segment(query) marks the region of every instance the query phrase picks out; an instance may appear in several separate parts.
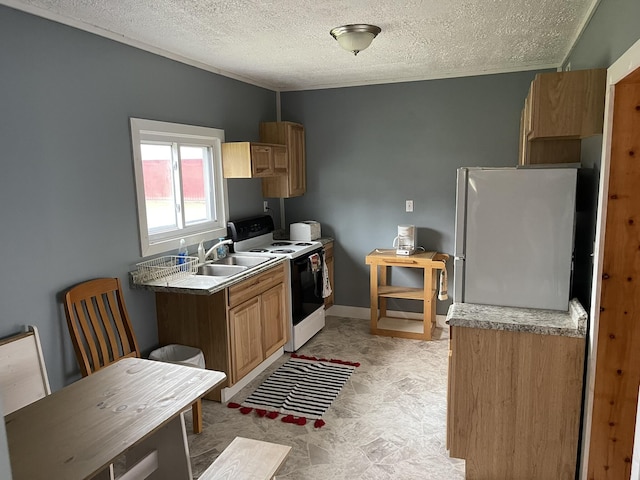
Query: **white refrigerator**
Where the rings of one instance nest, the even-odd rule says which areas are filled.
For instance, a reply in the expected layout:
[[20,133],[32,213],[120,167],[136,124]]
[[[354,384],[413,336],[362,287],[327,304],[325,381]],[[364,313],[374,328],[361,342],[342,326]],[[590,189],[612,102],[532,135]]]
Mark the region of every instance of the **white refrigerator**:
[[458,302],[568,311],[573,254],[577,168],[469,168],[458,168],[457,177],[453,301]]

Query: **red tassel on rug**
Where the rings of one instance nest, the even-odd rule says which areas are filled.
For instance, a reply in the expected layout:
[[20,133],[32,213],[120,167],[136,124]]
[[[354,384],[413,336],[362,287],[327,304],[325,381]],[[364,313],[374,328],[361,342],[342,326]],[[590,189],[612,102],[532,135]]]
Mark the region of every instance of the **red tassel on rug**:
[[282,418],[282,422],[287,423],[294,423],[295,421],[295,419],[293,415],[286,415],[286,416]]
[[254,409],[250,407],[241,407],[240,410],[241,413],[246,415],[247,414],[248,414]]
[[268,412],[266,416],[268,417],[266,418],[274,419],[278,417],[279,415],[279,413],[275,411],[270,411],[272,412]]
[[240,408],[241,405],[237,403],[233,402],[229,402],[227,405],[228,408],[233,408],[235,409]]
[[301,426],[306,425],[307,421],[306,417],[296,417],[292,415],[286,415],[286,416],[282,418],[282,422],[287,423],[296,424]]
[[255,410],[257,415],[262,418],[267,414],[267,411],[264,409],[257,409]]
[[325,424],[325,422],[321,419],[316,419],[314,423],[314,427],[316,428],[320,428],[324,426]]

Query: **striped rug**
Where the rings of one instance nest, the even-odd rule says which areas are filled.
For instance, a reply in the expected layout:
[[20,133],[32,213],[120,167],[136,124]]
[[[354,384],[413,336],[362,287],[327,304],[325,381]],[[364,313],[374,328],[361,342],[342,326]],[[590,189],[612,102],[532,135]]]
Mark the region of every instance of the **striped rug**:
[[267,378],[241,405],[247,414],[247,409],[255,409],[258,413],[266,411],[271,412],[270,418],[274,418],[273,413],[284,414],[289,418],[295,416],[300,418],[289,422],[303,424],[298,419],[319,419],[326,411],[338,395],[358,364],[353,364],[332,360],[321,361],[298,357],[290,359]]

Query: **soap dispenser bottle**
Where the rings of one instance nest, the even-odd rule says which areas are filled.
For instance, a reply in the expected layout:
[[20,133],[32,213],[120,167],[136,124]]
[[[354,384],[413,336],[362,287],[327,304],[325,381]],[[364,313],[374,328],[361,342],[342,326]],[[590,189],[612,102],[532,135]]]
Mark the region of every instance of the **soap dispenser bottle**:
[[180,239],[180,246],[178,252],[178,257],[177,261],[178,265],[181,265],[186,263],[186,258],[188,254],[188,249],[187,251],[186,243],[184,239]]

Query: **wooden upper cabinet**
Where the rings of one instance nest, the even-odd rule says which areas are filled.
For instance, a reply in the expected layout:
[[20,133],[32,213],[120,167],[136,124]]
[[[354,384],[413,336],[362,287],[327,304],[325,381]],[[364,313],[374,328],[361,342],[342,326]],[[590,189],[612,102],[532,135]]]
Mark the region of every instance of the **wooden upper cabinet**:
[[606,69],[592,69],[573,71],[537,74],[531,86],[525,107],[526,114],[527,140],[547,138],[583,138],[602,133],[603,125],[606,73]]
[[222,144],[222,154],[224,178],[256,178],[280,175],[283,176],[287,174],[287,147],[284,145],[278,145],[265,143],[243,142],[231,142]]
[[300,124],[289,122],[261,122],[260,127],[260,141],[275,144],[284,144],[287,148],[287,174],[284,176],[262,179],[262,192],[264,197],[288,198],[303,195],[306,190],[306,172],[305,139],[304,127]]
[[581,139],[602,133],[603,128],[606,69],[593,69],[564,72],[558,72],[537,74],[525,100],[520,123],[519,159],[520,165],[551,163],[580,163]]

